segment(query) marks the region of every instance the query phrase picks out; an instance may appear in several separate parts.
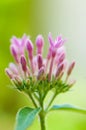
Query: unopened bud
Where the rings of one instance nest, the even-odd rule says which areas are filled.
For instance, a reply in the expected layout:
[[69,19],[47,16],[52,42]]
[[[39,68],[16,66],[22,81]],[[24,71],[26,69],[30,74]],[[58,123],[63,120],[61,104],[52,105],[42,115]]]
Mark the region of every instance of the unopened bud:
[[69,66],[67,73],[68,77],[70,75],[75,65],[75,61],[73,61]]
[[15,64],[11,63],[9,65],[10,70],[15,74],[18,74],[17,66]]
[[18,57],[17,53],[16,48],[15,46],[11,46],[10,49],[13,56],[17,63],[18,63]]
[[65,58],[65,53],[63,52],[58,58],[58,60],[59,64],[63,62]]
[[23,84],[22,83],[22,81],[20,77],[19,76],[15,76],[14,78],[18,84],[19,85]]
[[24,56],[22,55],[20,59],[20,60],[22,67],[23,71],[26,72],[27,71],[26,60]]
[[53,58],[57,55],[56,54],[57,49],[56,48],[52,48],[52,56]]
[[13,75],[10,69],[8,68],[6,68],[5,71],[6,73],[9,77],[11,80],[13,77]]
[[31,41],[31,40],[28,39],[26,43],[27,49],[30,53],[33,49],[33,45]]
[[17,86],[18,85],[17,81],[13,78],[11,80],[13,84],[13,85]]
[[44,67],[41,67],[38,72],[38,74],[37,79],[39,79],[37,80],[42,79],[42,78],[44,74],[44,70],[45,72]]
[[38,36],[36,40],[37,52],[37,54],[42,54],[42,48],[44,44],[44,40],[42,36],[43,35],[38,35]]
[[61,63],[58,67],[56,71],[56,73],[55,77],[57,77],[63,72],[64,68],[64,63]]
[[43,65],[43,59],[41,55],[40,54],[37,56],[38,68],[39,70]]
[[33,45],[31,41],[29,40],[27,40],[26,45],[28,52],[30,60],[32,60],[33,56]]

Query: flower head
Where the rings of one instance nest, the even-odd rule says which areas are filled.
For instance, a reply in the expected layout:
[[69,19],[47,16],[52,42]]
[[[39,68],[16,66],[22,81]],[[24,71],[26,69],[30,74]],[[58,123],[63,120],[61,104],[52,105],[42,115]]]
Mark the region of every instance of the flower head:
[[[71,84],[69,81],[69,77],[74,67],[75,63],[76,62],[72,62],[68,67],[68,69],[65,68],[67,68],[66,52],[64,46],[65,41],[62,37],[61,35],[57,36],[56,40],[54,41],[50,32],[48,38],[49,42],[49,47],[46,58],[43,58],[42,51],[43,53],[44,40],[42,36],[43,35],[38,35],[36,39],[36,55],[34,54],[34,50],[32,41],[25,35],[23,35],[23,37],[21,39],[14,37],[11,39],[11,45],[10,47],[11,53],[13,56],[15,60],[15,63],[10,63],[8,68],[6,68],[6,72],[9,77],[16,87],[17,89],[22,90],[26,92],[30,91],[32,93],[37,93],[38,96],[41,93],[42,99],[45,95],[45,93],[46,93],[53,88],[55,89],[57,93],[65,92],[66,91],[70,89]],[[64,73],[66,73],[66,78],[64,77],[63,79]],[[26,54],[25,52],[27,52],[27,56]],[[67,70],[67,72],[65,71]],[[40,90],[40,93],[39,92]]]

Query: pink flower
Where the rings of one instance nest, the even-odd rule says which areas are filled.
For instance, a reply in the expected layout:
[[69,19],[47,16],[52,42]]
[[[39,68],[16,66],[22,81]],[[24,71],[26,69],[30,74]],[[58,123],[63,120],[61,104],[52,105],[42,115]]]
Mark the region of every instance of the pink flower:
[[19,59],[20,55],[24,54],[24,52],[26,44],[27,36],[24,34],[22,38],[22,39],[17,38],[13,36],[11,40],[10,39],[11,43],[10,49],[13,56],[17,63],[19,63]]
[[62,45],[63,47],[63,45],[65,42],[66,41],[61,38],[63,37],[59,35],[54,42],[51,34],[50,32],[48,38],[50,45],[52,56],[53,57],[55,57],[58,47],[59,49]]
[[[50,56],[52,59],[51,59],[51,63],[50,63],[49,79],[51,79],[51,76],[52,76],[52,69],[53,69],[54,58],[56,57],[56,55],[59,48],[61,48],[64,45],[65,40],[62,39],[62,37],[59,35],[54,42],[51,33],[50,32],[48,38],[49,39],[50,47],[49,48],[48,56],[47,57],[48,57],[48,60],[50,59]],[[64,53],[60,55],[60,57],[59,57],[59,62],[63,61],[65,57],[65,54]],[[48,61],[47,61],[48,62]],[[47,64],[48,64],[48,63]]]
[[[48,38],[49,42],[49,47],[46,58],[43,58],[43,57],[42,53],[44,44],[44,40],[42,36],[43,35],[38,35],[36,39],[36,45],[37,51],[34,55],[34,49],[32,41],[25,35],[23,35],[23,37],[21,39],[14,37],[11,39],[11,45],[10,47],[13,58],[14,56],[15,62],[16,63],[10,63],[9,67],[7,69],[6,67],[6,72],[10,79],[14,82],[20,84],[20,82],[23,82],[23,80],[27,82],[29,79],[30,78],[35,79],[37,83],[38,80],[43,80],[43,81],[47,79],[49,82],[53,82],[52,81],[53,76],[56,81],[60,79],[61,81],[65,72],[65,68],[67,67],[66,53],[64,48],[64,44],[65,40],[62,39],[62,36],[58,35],[55,41],[54,41],[50,32]],[[74,67],[75,63],[76,62],[72,62],[68,67],[66,75],[66,80],[62,81],[66,83]]]

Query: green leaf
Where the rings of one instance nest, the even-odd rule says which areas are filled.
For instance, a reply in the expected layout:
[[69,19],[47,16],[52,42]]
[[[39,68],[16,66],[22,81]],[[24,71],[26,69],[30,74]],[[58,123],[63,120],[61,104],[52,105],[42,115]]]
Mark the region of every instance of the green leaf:
[[50,110],[50,111],[53,110],[58,110],[71,111],[77,112],[81,113],[86,114],[86,109],[83,109],[76,106],[74,106],[70,104],[62,104],[60,105],[54,105]]
[[26,130],[32,123],[33,122],[36,115],[37,114],[39,113],[41,109],[39,108],[35,108],[35,109],[27,107],[23,107],[25,108],[21,108],[18,112],[16,118],[16,126],[15,130]]

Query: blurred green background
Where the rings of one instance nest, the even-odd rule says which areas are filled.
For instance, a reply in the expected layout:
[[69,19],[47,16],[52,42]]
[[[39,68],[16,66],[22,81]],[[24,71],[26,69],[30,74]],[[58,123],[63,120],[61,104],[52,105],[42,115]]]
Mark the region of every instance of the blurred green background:
[[[35,37],[39,34],[43,35],[45,39],[45,51],[46,51],[48,43],[47,37],[49,32],[52,32],[53,36],[56,37],[56,35],[61,34],[68,39],[68,42],[65,44],[69,61],[75,59],[76,63],[76,66],[74,72],[73,70],[72,78],[76,79],[77,81],[76,85],[72,89],[71,91],[64,94],[58,96],[54,103],[69,103],[77,105],[86,108],[86,57],[85,59],[86,53],[86,1],[84,0],[2,0],[4,1],[0,1],[0,130],[13,130],[14,126],[15,118],[16,113],[20,107],[27,106],[25,105],[31,106],[31,103],[25,96],[9,87],[10,83],[9,79],[8,78],[4,73],[4,69],[8,66],[9,62],[13,61],[12,57],[10,54],[9,47],[10,43],[10,39],[14,34],[18,37],[22,37],[23,33],[30,35],[33,42],[35,41]],[[48,114],[47,125],[47,130],[86,130],[86,115],[79,114],[70,112],[65,112],[61,111],[59,112],[54,112],[49,115]],[[36,130],[40,129],[39,126],[40,128],[37,118],[29,129],[30,130]]]

